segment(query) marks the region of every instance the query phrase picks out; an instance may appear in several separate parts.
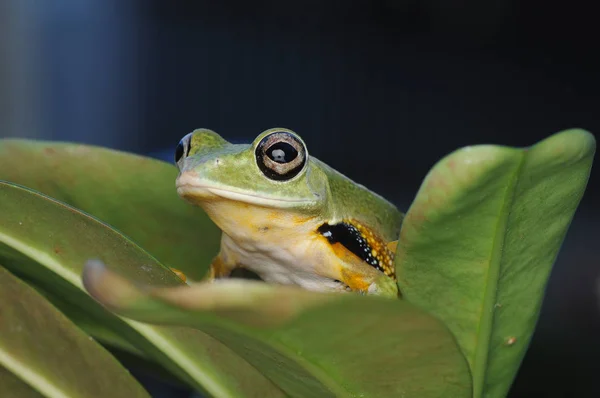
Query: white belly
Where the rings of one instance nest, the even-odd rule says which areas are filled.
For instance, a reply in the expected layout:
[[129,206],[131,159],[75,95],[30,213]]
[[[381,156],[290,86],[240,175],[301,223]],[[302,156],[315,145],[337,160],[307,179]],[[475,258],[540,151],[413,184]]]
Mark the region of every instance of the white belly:
[[265,243],[249,242],[245,244],[236,242],[224,233],[221,244],[221,252],[226,256],[236,258],[236,263],[260,276],[265,282],[292,285],[297,285],[308,290],[319,291],[339,291],[344,289],[340,283],[327,276],[330,270],[322,255],[322,240],[308,240],[301,242],[296,239],[286,239],[285,235],[276,243]]

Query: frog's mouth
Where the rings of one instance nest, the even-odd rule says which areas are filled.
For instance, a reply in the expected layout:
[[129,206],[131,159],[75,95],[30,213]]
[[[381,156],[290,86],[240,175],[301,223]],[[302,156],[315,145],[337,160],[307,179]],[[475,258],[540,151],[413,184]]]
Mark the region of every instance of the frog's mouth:
[[279,208],[305,206],[315,205],[314,201],[303,199],[295,199],[273,198],[228,187],[227,188],[200,181],[192,176],[182,174],[177,180],[176,185],[178,195],[184,199],[194,204],[200,204],[216,200],[220,198],[261,206]]

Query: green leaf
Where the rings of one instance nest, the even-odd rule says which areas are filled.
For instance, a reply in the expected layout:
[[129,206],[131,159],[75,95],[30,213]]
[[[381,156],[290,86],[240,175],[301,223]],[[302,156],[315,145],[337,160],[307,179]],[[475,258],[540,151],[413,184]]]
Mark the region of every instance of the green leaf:
[[17,376],[8,370],[0,366],[0,389],[5,392],[10,393],[10,396],[21,398],[42,398],[45,396],[38,392]]
[[53,397],[97,397],[101,396],[122,397],[150,397],[146,392],[120,363],[115,360],[106,350],[79,329],[39,294],[0,266],[0,390],[3,396],[10,397],[44,396]]
[[200,208],[195,208],[181,200],[176,193],[175,180],[178,173],[176,167],[167,163],[149,158],[103,148],[83,145],[23,140],[0,140],[0,179],[16,183],[31,188],[88,213],[119,230],[143,248],[151,252],[162,264],[182,270],[188,277],[198,280],[204,276],[213,257],[218,253],[221,233]]
[[475,146],[458,150],[440,161],[427,176],[403,223],[396,259],[399,284],[406,299],[440,317],[455,335],[469,363],[473,377],[475,397],[505,397],[524,355],[535,327],[549,274],[563,239],[587,184],[595,148],[594,136],[582,130],[571,130],[554,135],[526,150],[495,146]]
[[85,261],[91,257],[101,258],[114,264],[121,272],[137,280],[162,286],[175,286],[183,284],[175,275],[121,234],[86,214],[55,200],[25,188],[0,181],[0,262],[14,274],[50,293],[49,298],[60,297],[60,302],[53,303],[63,310],[60,303],[67,302],[71,306],[67,312],[79,307],[80,316],[84,313],[93,325],[100,325],[117,333],[123,339],[150,358],[160,363],[177,376],[198,389],[219,397],[282,396],[282,392],[255,369],[225,346],[202,332],[184,328],[155,327],[116,317],[97,304],[83,289],[80,277]]
[[[60,309],[62,313],[86,333],[102,343],[113,348],[117,348],[135,355],[144,358],[145,354],[133,345],[119,333],[118,329],[111,328],[111,322],[103,323],[101,318],[90,317],[88,311],[84,310],[80,305],[72,303],[61,296],[62,292],[56,291],[57,289],[52,290],[47,290],[47,286],[42,285],[36,280],[31,280],[24,274],[20,274],[21,280],[33,287],[53,304]],[[23,263],[27,263],[31,260],[24,260]]]
[[199,283],[188,286],[156,288],[143,283],[135,283],[106,268],[102,262],[91,261],[86,265],[83,278],[85,286],[95,298],[117,313],[145,322],[190,326],[202,330],[225,343],[277,384],[287,394],[294,397],[455,397],[470,397],[472,391],[468,367],[452,336],[440,322],[405,301],[352,294],[321,294],[287,286],[276,286],[254,281],[229,279],[212,283]]

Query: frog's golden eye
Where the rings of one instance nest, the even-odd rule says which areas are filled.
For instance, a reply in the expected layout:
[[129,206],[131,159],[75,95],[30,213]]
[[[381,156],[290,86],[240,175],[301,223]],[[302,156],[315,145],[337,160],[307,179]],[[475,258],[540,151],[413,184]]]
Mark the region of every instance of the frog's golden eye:
[[264,137],[259,143],[256,148],[255,153],[257,164],[260,169],[266,177],[275,180],[288,180],[299,174],[305,166],[308,155],[306,148],[302,142],[293,134],[286,132],[274,132]]
[[181,168],[181,162],[188,156],[190,149],[190,143],[192,134],[190,133],[181,139],[178,144],[175,150],[175,154],[174,159],[176,164]]

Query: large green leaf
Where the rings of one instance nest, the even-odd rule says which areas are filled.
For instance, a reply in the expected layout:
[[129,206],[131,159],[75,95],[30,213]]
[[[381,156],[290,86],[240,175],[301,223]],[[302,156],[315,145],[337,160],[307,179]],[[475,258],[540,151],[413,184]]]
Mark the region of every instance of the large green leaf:
[[444,321],[456,337],[469,363],[473,376],[475,397],[505,397],[527,348],[537,320],[545,288],[553,263],[587,183],[595,149],[595,139],[586,131],[572,130],[557,134],[525,150],[495,146],[478,146],[461,149],[441,160],[427,176],[403,223],[396,259],[399,284],[406,299],[426,309]]
[[3,397],[33,397],[37,396],[82,398],[87,397],[145,397],[149,396],[122,365],[102,347],[79,329],[47,301],[34,290],[0,266],[0,390]]
[[44,398],[44,395],[43,395],[17,376],[8,370],[0,366],[0,389],[9,393],[11,396],[21,398]]
[[[0,181],[0,262],[14,274],[41,288],[50,299],[61,298],[55,304],[62,309],[65,302],[70,304],[66,312],[71,313],[78,307],[79,317],[86,317],[93,327],[101,325],[149,357],[162,364],[173,373],[197,388],[219,397],[283,396],[281,391],[250,365],[218,341],[199,331],[184,328],[162,327],[151,326],[116,317],[97,304],[83,289],[80,277],[84,263],[90,257],[102,258],[110,262],[126,275],[142,282],[165,286],[182,285],[181,280],[125,237],[108,226],[80,211],[36,192]],[[5,338],[0,333],[0,341]]]
[[230,279],[213,283],[199,283],[189,286],[158,288],[133,282],[106,268],[101,261],[89,261],[85,269],[84,284],[94,297],[117,313],[137,320],[155,323],[191,326],[206,332],[228,345],[276,383],[289,395],[295,397],[471,397],[471,382],[468,367],[451,334],[439,321],[405,301],[351,294],[321,294],[287,286],[268,285],[260,282]]
[[177,196],[175,186],[177,170],[173,165],[149,158],[98,147],[50,142],[21,140],[0,140],[0,180],[10,181],[36,190],[86,212],[111,225],[129,237],[144,249],[149,250],[164,265],[180,269],[193,279],[200,279],[205,273],[213,257],[218,251],[220,232],[201,209],[192,207]]

